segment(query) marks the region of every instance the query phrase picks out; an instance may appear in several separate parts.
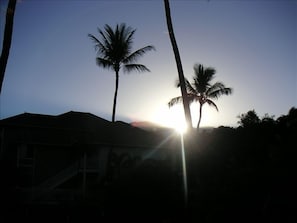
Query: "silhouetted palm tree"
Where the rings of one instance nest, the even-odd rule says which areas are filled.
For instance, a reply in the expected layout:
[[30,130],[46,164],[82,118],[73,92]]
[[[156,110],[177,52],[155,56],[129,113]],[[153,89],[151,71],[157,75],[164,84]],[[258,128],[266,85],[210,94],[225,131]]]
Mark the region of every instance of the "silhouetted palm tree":
[[169,0],[164,0],[164,2],[166,17],[167,25],[170,39],[175,57],[178,73],[179,81],[181,89],[182,99],[185,114],[185,118],[188,128],[192,128],[192,121],[189,104],[189,100],[187,98],[187,94],[185,80],[181,61],[179,52],[174,33],[171,17],[170,9]]
[[[218,112],[216,104],[210,99],[216,99],[223,94],[227,95],[232,93],[232,89],[227,87],[221,82],[217,82],[213,84],[210,83],[213,78],[214,78],[216,71],[214,68],[208,67],[204,68],[202,64],[195,64],[194,67],[195,76],[193,78],[194,82],[192,84],[186,79],[187,96],[190,103],[198,101],[200,105],[199,114],[199,120],[197,126],[197,131],[199,128],[202,116],[202,106],[207,102],[210,106],[214,106]],[[168,102],[169,107],[181,102],[182,100],[181,96],[173,98]],[[178,88],[180,85],[178,82]]]
[[98,29],[100,36],[100,40],[91,34],[87,34],[94,42],[98,57],[96,59],[97,65],[104,68],[112,69],[115,71],[116,77],[115,90],[113,108],[112,118],[112,122],[116,121],[115,120],[116,106],[118,89],[119,79],[119,72],[122,67],[125,72],[135,71],[134,70],[141,72],[150,70],[147,67],[141,64],[134,63],[143,55],[148,51],[156,49],[153,46],[149,45],[132,52],[132,48],[133,38],[136,29],[132,29],[129,25],[128,27],[123,23],[119,25],[116,25],[116,29],[112,29],[109,25],[105,24],[104,30]]
[[0,58],[0,93],[1,95],[2,86],[4,78],[6,67],[9,55],[12,37],[13,27],[14,16],[16,5],[16,0],[9,0],[7,9],[6,14],[5,26],[4,33],[2,49],[2,52]]

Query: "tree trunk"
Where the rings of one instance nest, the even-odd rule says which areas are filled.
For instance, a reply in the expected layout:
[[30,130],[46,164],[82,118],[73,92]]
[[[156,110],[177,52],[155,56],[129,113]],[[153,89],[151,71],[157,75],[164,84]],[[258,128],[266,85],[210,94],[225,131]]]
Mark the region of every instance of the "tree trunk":
[[167,25],[170,38],[175,57],[178,72],[179,80],[183,102],[184,111],[185,113],[185,117],[187,124],[188,128],[192,129],[192,121],[189,104],[189,101],[187,97],[187,93],[186,88],[182,65],[180,57],[179,52],[174,33],[172,24],[171,17],[169,2],[168,0],[164,0],[166,17]]
[[6,13],[6,17],[4,35],[3,40],[2,51],[0,59],[0,94],[1,94],[4,77],[10,49],[12,37],[13,25],[14,15],[16,4],[16,0],[9,0],[9,1]]
[[117,101],[118,88],[119,82],[119,70],[116,70],[116,76],[115,91],[114,98],[113,107],[112,118],[112,122],[116,122],[115,121],[116,105]]
[[199,131],[200,124],[202,117],[202,104],[200,104],[199,113],[199,118],[197,126],[197,131]]

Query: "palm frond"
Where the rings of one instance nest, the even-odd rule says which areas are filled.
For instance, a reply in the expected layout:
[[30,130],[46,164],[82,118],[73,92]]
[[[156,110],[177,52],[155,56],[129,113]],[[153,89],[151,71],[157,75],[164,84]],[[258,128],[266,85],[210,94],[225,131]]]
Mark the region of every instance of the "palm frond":
[[118,72],[122,64],[125,71],[130,72],[128,71],[136,70],[140,72],[149,70],[146,66],[136,63],[137,59],[145,53],[150,50],[154,50],[155,48],[149,45],[138,50],[132,53],[131,52],[132,45],[133,41],[133,36],[136,30],[128,26],[124,23],[115,25],[117,26],[114,29],[110,26],[107,23],[102,30],[98,28],[99,38],[98,38],[91,34],[88,35],[90,39],[94,42],[97,53],[98,58],[96,59],[97,65],[106,68],[112,68]]
[[128,48],[129,48],[128,44],[132,45],[131,44],[126,42],[126,37],[122,35],[127,35],[126,33],[127,31],[128,33],[131,28],[129,27],[128,26],[129,30],[125,30],[126,26],[122,24],[119,26],[118,24],[115,29],[114,31],[110,26],[106,24],[103,31],[99,29],[98,29],[102,39],[102,43],[105,47],[104,58],[107,58],[111,60],[116,63],[118,63],[129,54]]
[[125,42],[127,42],[129,47],[131,47],[133,40],[134,33],[136,32],[136,29],[134,29],[131,27],[130,26],[126,27],[125,23],[122,23],[120,26],[120,37],[122,37],[122,41]]
[[99,32],[106,42],[110,44],[111,43],[113,42],[111,41],[115,39],[115,32],[112,28],[112,27],[107,24],[105,24],[104,29],[104,31],[103,31],[98,28],[98,30]]
[[176,104],[181,103],[183,99],[181,98],[183,97],[180,96],[173,98],[168,102],[168,106],[171,107]]
[[206,99],[206,102],[211,106],[215,107],[216,110],[219,111],[217,106],[212,100],[208,99]]
[[135,70],[139,72],[146,72],[144,71],[150,72],[150,71],[145,65],[139,64],[127,64],[123,66],[123,71],[126,72],[135,71]]
[[233,88],[226,88],[224,84],[220,82],[217,82],[211,86],[206,92],[206,95],[211,98],[216,98],[216,99],[222,95],[227,95],[231,94],[233,90],[231,89]]
[[104,44],[102,44],[102,42],[93,35],[92,34],[88,34],[88,37],[94,42],[94,46],[95,50],[98,54],[98,55],[102,54],[103,56],[107,51],[107,50]]
[[123,57],[122,59],[128,55],[130,54],[132,46],[133,40],[133,36],[136,30],[137,29],[131,29],[133,28],[129,26],[127,27],[125,23],[121,23],[119,27],[118,25],[116,31],[116,41],[114,41],[115,45],[115,49],[116,47],[120,53],[121,57]]
[[112,49],[112,42],[114,38],[113,39],[114,34],[112,28],[110,26],[106,25],[105,24],[105,28],[104,31],[103,31],[98,28],[98,31],[101,36],[102,39],[101,44],[106,48],[106,52],[110,52]]
[[199,101],[200,97],[201,96],[199,96],[195,93],[188,93],[187,96],[189,103],[190,103],[194,102]]
[[145,54],[147,52],[153,50],[155,50],[155,47],[151,45],[147,45],[149,46],[146,46],[135,51],[122,60],[122,61],[124,64],[128,63],[135,62],[139,59],[138,58]]
[[[185,77],[185,81],[186,89],[188,94],[197,94],[197,91],[195,89],[187,79]],[[176,80],[176,87],[180,87],[180,83],[179,80]]]
[[216,73],[216,70],[215,69],[211,67],[207,67],[204,71],[204,75],[206,78],[209,83],[214,77]]
[[100,67],[106,68],[113,69],[114,66],[112,62],[104,58],[97,57],[96,60],[96,64]]
[[[184,102],[183,101],[183,100],[182,96],[177,96],[179,97],[172,98],[168,104],[169,106],[170,107],[178,103]],[[198,101],[199,99],[199,98],[196,94],[188,93],[187,96],[188,102],[191,103],[195,101]]]
[[95,45],[99,42],[100,42],[94,35],[90,34],[88,34],[88,36],[95,44]]
[[193,86],[195,86],[196,91],[200,93],[201,93],[205,92],[210,85],[210,81],[213,79],[216,72],[216,71],[214,68],[210,67],[203,68],[205,67],[201,64],[195,64],[194,67],[194,74],[195,74],[193,78],[194,82],[193,81]]
[[129,26],[125,26],[127,25],[125,23],[121,23],[121,24],[116,26],[116,30],[117,36],[123,38],[125,42],[126,41],[132,38],[134,33],[136,30]]
[[186,88],[188,93],[196,95],[198,92],[196,90],[186,78],[185,80],[186,84]]

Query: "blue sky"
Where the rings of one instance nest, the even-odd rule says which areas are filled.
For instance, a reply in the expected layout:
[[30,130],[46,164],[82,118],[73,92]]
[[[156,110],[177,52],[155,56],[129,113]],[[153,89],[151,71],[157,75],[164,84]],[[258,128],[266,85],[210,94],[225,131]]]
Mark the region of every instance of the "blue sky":
[[[23,0],[17,2],[14,24],[13,39],[3,85],[0,106],[1,119],[26,112],[56,115],[72,110],[92,113],[111,121],[115,76],[113,72],[98,67],[95,62],[96,53],[92,41],[87,37],[88,33],[98,35],[97,27],[102,29],[106,23],[112,26],[123,22],[136,29],[133,49],[137,49],[147,45],[155,45],[156,51],[149,52],[138,61],[144,64],[152,71],[148,73],[120,74],[120,81],[116,119],[128,122],[135,121],[149,121],[171,126],[176,120],[177,113],[183,114],[181,106],[169,109],[167,104],[170,99],[181,94],[180,90],[174,87],[177,77],[177,70],[167,30],[163,1],[102,1],[62,0],[58,1],[44,0]],[[237,126],[238,115],[254,109],[261,118],[266,113],[277,117],[287,113],[290,108],[297,105],[297,1],[275,0],[247,1],[243,0],[231,1],[171,1],[170,3],[174,29],[182,61],[185,76],[191,81],[193,74],[193,64],[198,63],[214,67],[217,71],[214,81],[221,81],[228,87],[233,87],[234,93],[230,96],[222,96],[216,101],[219,111],[204,105],[201,126]],[[0,7],[1,43],[2,43],[5,14],[7,2],[1,0]],[[191,106],[194,123],[198,118],[198,106]]]

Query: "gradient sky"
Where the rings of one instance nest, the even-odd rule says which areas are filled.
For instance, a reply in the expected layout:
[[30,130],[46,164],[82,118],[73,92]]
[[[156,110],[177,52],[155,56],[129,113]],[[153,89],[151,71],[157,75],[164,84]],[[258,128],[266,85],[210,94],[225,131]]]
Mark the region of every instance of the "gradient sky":
[[[115,76],[113,72],[98,67],[95,62],[96,53],[92,41],[87,37],[88,33],[98,36],[97,27],[102,29],[106,23],[112,26],[123,22],[136,29],[133,50],[148,45],[154,45],[157,51],[149,52],[140,59],[139,63],[145,64],[152,72],[140,73],[120,74],[120,81],[116,119],[128,122],[135,121],[150,121],[170,126],[176,119],[174,113],[182,109],[181,105],[170,109],[166,106],[170,99],[180,95],[180,89],[176,88],[177,72],[175,60],[167,30],[163,1],[127,1],[39,0],[23,0],[17,2],[14,24],[13,39],[3,85],[0,106],[1,119],[26,112],[56,115],[72,110],[92,113],[111,121],[113,98],[114,94]],[[198,63],[214,67],[217,71],[214,81],[221,81],[228,87],[233,87],[234,93],[230,96],[222,96],[216,102],[219,112],[207,105],[203,107],[203,118],[200,126],[237,126],[238,115],[254,109],[261,118],[266,113],[277,117],[288,113],[290,108],[297,105],[297,1],[275,0],[248,1],[240,0],[212,1],[170,1],[173,25],[182,61],[185,76],[191,81],[193,74],[193,64]],[[7,0],[1,0],[0,10],[1,39],[2,43]],[[196,124],[198,117],[198,105],[192,107],[192,117]]]

